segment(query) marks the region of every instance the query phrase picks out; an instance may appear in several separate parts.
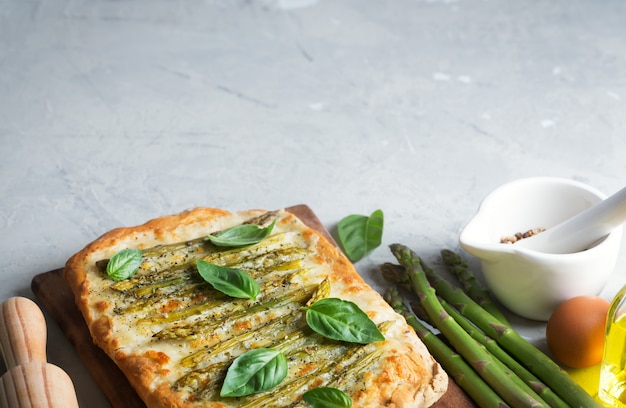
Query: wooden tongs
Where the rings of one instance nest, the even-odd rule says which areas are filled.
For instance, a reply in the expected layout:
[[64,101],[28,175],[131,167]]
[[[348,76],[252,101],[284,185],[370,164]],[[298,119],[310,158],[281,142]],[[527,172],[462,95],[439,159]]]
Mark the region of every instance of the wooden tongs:
[[79,408],[73,383],[67,373],[60,368],[47,362],[46,355],[47,328],[44,316],[39,308],[32,300],[22,297],[12,297],[3,302],[0,306],[0,349],[8,371],[0,379],[0,408]]

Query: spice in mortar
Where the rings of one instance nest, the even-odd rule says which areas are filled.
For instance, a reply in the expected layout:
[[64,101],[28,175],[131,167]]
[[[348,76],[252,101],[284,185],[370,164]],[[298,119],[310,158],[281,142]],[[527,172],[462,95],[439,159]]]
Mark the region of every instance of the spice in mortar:
[[525,232],[518,232],[513,235],[509,236],[502,237],[500,240],[500,243],[512,244],[525,238],[527,238],[542,232],[545,231],[545,228],[535,228],[529,230]]

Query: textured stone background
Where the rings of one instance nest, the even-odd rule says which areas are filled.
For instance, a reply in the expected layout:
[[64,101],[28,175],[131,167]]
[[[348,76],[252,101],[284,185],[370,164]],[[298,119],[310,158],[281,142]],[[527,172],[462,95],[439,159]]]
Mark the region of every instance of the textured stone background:
[[[585,182],[611,195],[625,185],[626,139],[626,3],[618,0],[492,1],[475,0],[443,1],[298,0],[220,1],[0,0],[0,300],[16,295],[32,296],[29,283],[36,274],[60,267],[70,255],[105,231],[196,206],[215,206],[229,209],[274,208],[307,203],[331,231],[342,216],[382,209],[386,216],[384,244],[356,267],[378,289],[377,264],[391,259],[386,244],[404,242],[435,263],[441,248],[458,249],[457,236],[488,191],[511,179],[542,175],[566,177]],[[74,378],[82,403],[95,408],[108,406],[59,329],[50,322],[50,361],[62,366]],[[622,251],[614,277],[602,294],[610,298],[625,281],[626,251]],[[520,321],[520,330],[541,343],[543,325]]]

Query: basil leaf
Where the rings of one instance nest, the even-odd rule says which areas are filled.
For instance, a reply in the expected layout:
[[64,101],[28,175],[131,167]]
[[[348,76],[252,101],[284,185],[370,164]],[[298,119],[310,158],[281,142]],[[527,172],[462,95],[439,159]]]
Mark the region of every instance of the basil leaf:
[[229,296],[237,298],[252,298],[254,301],[260,292],[259,284],[249,275],[245,272],[239,269],[225,267],[213,264],[203,260],[197,260],[196,265],[199,273],[205,281],[212,285],[217,290]]
[[255,224],[244,224],[235,226],[227,229],[214,235],[209,235],[208,238],[214,245],[225,247],[241,247],[251,245],[258,243],[269,236],[277,220],[274,220],[270,225],[262,228]]
[[305,316],[307,323],[311,329],[320,334],[331,339],[362,344],[384,340],[384,337],[375,324],[355,303],[336,298],[326,298],[316,302],[311,306],[302,308],[307,311]]
[[303,400],[314,408],[352,408],[352,401],[350,397],[342,391],[336,388],[330,387],[319,387],[308,391],[303,394]]
[[337,230],[339,241],[347,257],[353,262],[360,260],[366,255],[381,244],[384,224],[384,215],[380,209],[373,212],[369,217],[361,215],[350,215],[342,219],[338,224]]
[[140,249],[128,248],[120,251],[113,255],[109,260],[107,264],[106,271],[107,275],[113,280],[118,281],[129,278],[135,274],[142,262],[142,253]]
[[220,392],[220,396],[225,397],[234,397],[243,396],[270,390],[282,382],[288,374],[288,368],[287,361],[283,353],[277,350],[266,348],[260,348],[248,351],[235,359],[227,371],[225,379]]

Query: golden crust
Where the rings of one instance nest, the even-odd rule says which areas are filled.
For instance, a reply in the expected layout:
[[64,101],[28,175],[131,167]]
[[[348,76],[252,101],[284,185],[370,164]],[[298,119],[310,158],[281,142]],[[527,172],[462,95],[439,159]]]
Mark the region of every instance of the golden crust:
[[[119,250],[127,247],[148,248],[158,245],[186,241],[244,221],[266,211],[256,210],[235,213],[213,208],[198,208],[188,211],[151,220],[140,226],[115,229],[101,236],[67,261],[65,269],[65,278],[75,294],[76,303],[87,323],[95,343],[113,359],[149,407],[230,407],[221,402],[198,402],[174,390],[166,380],[171,373],[171,351],[154,349],[136,349],[128,345],[114,320],[112,303],[93,294],[99,281],[94,276],[95,262],[109,257]],[[334,296],[355,302],[378,324],[391,321],[393,325],[384,342],[375,343],[385,351],[374,372],[364,375],[357,384],[348,384],[355,407],[426,407],[432,405],[447,389],[447,376],[401,316],[397,315],[377,292],[370,288],[343,254],[316,231],[303,225],[293,214],[285,213],[278,218],[281,229],[298,231],[314,250],[317,263],[326,267],[331,272],[319,278],[329,277]]]

